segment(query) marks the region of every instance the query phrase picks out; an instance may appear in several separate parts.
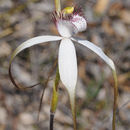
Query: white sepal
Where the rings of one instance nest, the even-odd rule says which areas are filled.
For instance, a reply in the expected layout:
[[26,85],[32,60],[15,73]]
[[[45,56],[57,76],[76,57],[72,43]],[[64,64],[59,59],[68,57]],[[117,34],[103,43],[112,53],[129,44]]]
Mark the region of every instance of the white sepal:
[[25,49],[35,45],[38,44],[51,41],[57,41],[62,39],[62,37],[56,36],[51,36],[45,35],[47,36],[40,36],[32,38],[26,41],[16,48],[16,49],[13,53],[11,57],[10,63],[10,65],[13,59],[14,59],[16,55]]
[[94,52],[104,60],[111,68],[111,69],[115,71],[115,66],[113,61],[106,55],[105,54],[102,50],[102,49],[97,46],[91,42],[90,42],[86,40],[81,40],[73,38],[71,38],[72,40],[77,42],[85,46]]
[[59,69],[60,78],[62,82],[67,89],[70,95],[72,96],[69,97],[73,97],[72,95],[75,94],[75,90],[77,81],[77,61],[75,49],[74,45],[70,39],[64,38],[66,39],[62,39],[59,49],[59,55],[58,59]]

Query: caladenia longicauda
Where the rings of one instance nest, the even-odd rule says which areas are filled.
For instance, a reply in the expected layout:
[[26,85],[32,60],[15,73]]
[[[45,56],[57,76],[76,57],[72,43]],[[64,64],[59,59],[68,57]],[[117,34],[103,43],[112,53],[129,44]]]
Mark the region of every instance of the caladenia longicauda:
[[[21,89],[25,89],[38,85],[38,84],[26,88],[24,87],[18,86],[13,78],[11,71],[11,69],[12,63],[14,59],[19,53],[25,49],[38,44],[47,42],[56,41],[60,41],[58,59],[58,64],[55,81],[54,82],[52,99],[51,103],[50,116],[50,130],[53,130],[53,122],[54,114],[56,110],[58,99],[58,87],[59,81],[60,79],[68,92],[70,100],[72,114],[73,118],[74,130],[76,130],[77,129],[76,124],[76,115],[75,100],[75,96],[77,79],[77,75],[78,71],[77,66],[77,60],[75,48],[73,42],[75,42],[84,46],[88,48],[98,55],[98,56],[105,61],[112,70],[113,75],[115,83],[114,88],[114,99],[113,112],[113,116],[112,129],[115,130],[116,111],[117,107],[117,98],[118,94],[117,81],[116,71],[115,66],[112,60],[97,46],[91,42],[86,40],[82,40],[72,37],[75,35],[79,32],[86,30],[87,26],[87,22],[83,15],[83,14],[80,8],[74,7],[67,7],[62,10],[61,11],[60,0],[55,0],[55,5],[56,9],[53,13],[53,19],[58,31],[60,36],[50,36],[52,35],[39,36],[32,38],[26,41],[16,48],[11,57],[9,65],[9,72],[10,78],[13,83],[16,87]],[[40,106],[42,103],[42,98],[41,101]],[[42,97],[43,99],[43,95],[42,93]]]

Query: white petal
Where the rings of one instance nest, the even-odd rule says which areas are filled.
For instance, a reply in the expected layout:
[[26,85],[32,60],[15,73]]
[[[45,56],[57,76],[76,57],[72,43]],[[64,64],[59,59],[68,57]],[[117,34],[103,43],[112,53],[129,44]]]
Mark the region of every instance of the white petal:
[[59,55],[58,59],[59,69],[60,78],[62,82],[67,89],[70,95],[71,96],[73,97],[75,93],[75,89],[77,81],[77,61],[75,49],[74,45],[70,39],[62,39],[59,49]]
[[75,34],[77,30],[76,29],[74,25],[69,21],[65,20],[58,20],[56,24],[59,34],[63,37],[69,38],[70,37],[74,34]]
[[63,39],[61,38],[63,37],[55,36],[37,36],[39,37],[35,37],[26,41],[16,48],[16,49],[13,53],[11,57],[10,63],[10,65],[13,59],[14,59],[16,55],[25,49],[37,44],[39,44],[44,42],[55,41]]
[[115,66],[112,60],[106,55],[105,54],[101,49],[102,48],[100,48],[92,43],[93,42],[90,42],[86,40],[81,40],[73,38],[70,38],[73,40],[85,46],[94,52],[104,60],[111,68],[111,69],[115,71]]

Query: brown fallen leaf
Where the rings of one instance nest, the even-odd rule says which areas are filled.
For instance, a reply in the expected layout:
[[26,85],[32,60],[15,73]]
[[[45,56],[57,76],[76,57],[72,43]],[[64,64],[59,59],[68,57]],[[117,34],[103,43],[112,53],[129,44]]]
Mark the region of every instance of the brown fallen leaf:
[[114,31],[111,25],[110,26],[110,21],[106,19],[106,21],[105,19],[102,23],[102,26],[104,30],[107,34],[112,35],[114,34]]
[[96,4],[94,9],[97,14],[103,14],[106,10],[108,6],[109,2],[109,0],[98,0]]
[[109,7],[109,11],[108,12],[110,16],[117,16],[121,13],[119,13],[120,11],[123,7],[121,2],[115,2]]
[[120,17],[124,23],[129,24],[130,24],[130,10],[123,9],[120,13],[119,12]]

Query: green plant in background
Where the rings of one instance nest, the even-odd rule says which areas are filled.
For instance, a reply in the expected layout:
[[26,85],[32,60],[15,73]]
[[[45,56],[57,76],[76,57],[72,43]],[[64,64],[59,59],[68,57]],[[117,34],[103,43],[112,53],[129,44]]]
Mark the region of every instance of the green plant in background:
[[[38,44],[45,42],[57,41],[61,40],[60,47],[59,46],[58,64],[55,81],[54,80],[53,93],[51,104],[50,115],[50,130],[53,130],[53,124],[54,114],[56,110],[58,99],[58,88],[59,80],[61,80],[63,84],[66,88],[68,92],[70,100],[72,114],[73,118],[74,130],[78,129],[77,128],[76,123],[76,117],[75,98],[75,94],[77,79],[77,72],[78,74],[77,66],[77,62],[76,53],[74,45],[72,41],[76,42],[88,48],[94,52],[104,60],[109,66],[112,70],[115,82],[114,91],[114,96],[113,117],[113,121],[112,126],[113,130],[115,130],[115,123],[117,104],[117,97],[118,93],[117,84],[117,80],[115,66],[112,60],[107,56],[104,53],[101,49],[94,44],[86,40],[82,40],[72,37],[74,35],[87,29],[87,22],[85,18],[83,17],[81,9],[76,7],[67,7],[62,10],[61,11],[60,0],[55,0],[55,4],[56,10],[53,14],[53,19],[58,31],[60,35],[61,36],[50,36],[48,35],[35,37],[26,41],[19,46],[13,53],[9,64],[9,73],[11,80],[16,87],[18,88],[22,88],[23,87],[17,85],[15,81],[12,76],[11,69],[12,62],[17,55],[22,51],[25,49]],[[23,89],[27,89],[25,88],[23,88]],[[29,86],[32,87],[34,86]]]

